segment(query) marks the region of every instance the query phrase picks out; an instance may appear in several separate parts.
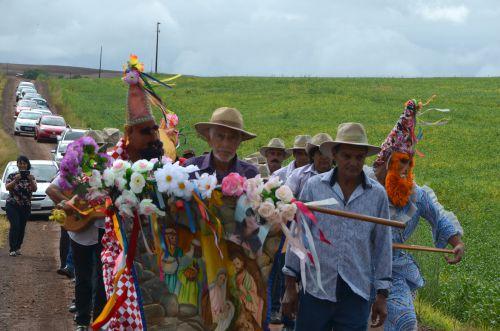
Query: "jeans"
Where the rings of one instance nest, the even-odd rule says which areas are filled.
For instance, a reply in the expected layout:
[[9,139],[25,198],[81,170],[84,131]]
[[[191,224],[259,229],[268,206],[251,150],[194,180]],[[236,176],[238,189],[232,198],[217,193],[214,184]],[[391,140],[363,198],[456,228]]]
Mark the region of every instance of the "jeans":
[[71,246],[70,242],[70,238],[66,230],[62,227],[61,226],[60,231],[59,251],[60,259],[60,269],[64,268],[67,264],[67,259],[69,252],[70,246]]
[[103,279],[102,268],[102,263],[100,257],[102,247],[101,240],[104,233],[104,229],[99,229],[99,239],[97,244],[88,246],[81,245],[71,239],[71,246],[73,253],[73,258],[75,270],[75,276],[76,280],[75,287],[75,303],[77,310],[75,319],[78,325],[89,325],[91,320],[91,311],[93,311],[93,319],[98,317],[106,303],[106,297]]
[[404,278],[396,276],[393,280],[390,290],[389,296],[387,300],[387,305],[388,315],[384,327],[384,331],[408,331],[417,330],[417,319],[413,302],[414,293]]
[[370,307],[369,301],[354,293],[346,282],[342,280],[339,275],[337,282],[336,294],[337,298],[337,302],[319,299],[301,290],[299,300],[299,307],[296,322],[295,331],[331,331],[332,329],[336,331],[363,331],[367,329],[367,324],[369,315]]
[[66,260],[66,268],[73,272],[74,272],[73,254],[72,251],[71,245],[69,245],[69,248]]
[[31,214],[31,210],[30,206],[20,206],[16,203],[10,202],[6,202],[6,214],[10,224],[9,234],[9,238],[10,252],[16,251],[20,249],[24,239],[26,223],[29,218]]

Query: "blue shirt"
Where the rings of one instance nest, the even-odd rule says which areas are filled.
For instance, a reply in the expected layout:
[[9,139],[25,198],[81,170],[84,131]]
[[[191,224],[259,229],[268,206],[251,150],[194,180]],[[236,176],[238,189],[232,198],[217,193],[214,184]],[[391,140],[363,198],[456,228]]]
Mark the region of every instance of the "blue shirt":
[[[336,302],[336,290],[338,277],[341,276],[354,292],[368,301],[372,285],[377,289],[390,289],[392,264],[391,229],[387,226],[314,212],[319,224],[313,226],[311,220],[306,220],[311,230],[321,269],[321,278],[325,293],[319,287],[315,280],[316,272],[315,266],[307,260],[306,285],[306,292],[320,299]],[[343,193],[336,179],[338,170],[334,169],[310,178],[305,185],[300,195],[300,200],[305,202],[322,200],[334,198],[338,201],[337,205],[325,206],[329,208],[389,219],[389,208],[387,196],[383,187],[377,182],[367,177],[362,173],[362,183],[353,191],[348,201],[344,201]],[[299,259],[291,250],[287,249],[283,273],[296,277],[300,274]],[[320,241],[317,226],[321,229],[331,245]],[[371,279],[375,279],[373,285]]]
[[[259,173],[258,169],[253,165],[247,162],[240,160],[235,156],[231,162],[231,166],[229,167],[229,171],[224,173],[218,172],[216,174],[217,179],[220,184],[223,178],[230,173],[235,172],[247,178],[251,178],[256,177]],[[211,151],[209,154],[203,155],[196,157],[191,158],[185,161],[184,166],[192,165],[196,165],[201,170],[197,171],[200,174],[207,173],[212,174],[215,172],[215,168],[213,164],[213,155]],[[197,178],[195,176],[195,172],[190,174],[191,179]]]
[[295,197],[299,196],[308,179],[318,174],[315,168],[313,163],[294,169],[289,176],[286,181],[286,185],[291,189]]
[[296,169],[296,162],[295,160],[291,162],[288,165],[277,170],[273,173],[270,175],[273,176],[279,177],[280,181],[284,184],[286,183],[288,177],[291,175],[292,171]]

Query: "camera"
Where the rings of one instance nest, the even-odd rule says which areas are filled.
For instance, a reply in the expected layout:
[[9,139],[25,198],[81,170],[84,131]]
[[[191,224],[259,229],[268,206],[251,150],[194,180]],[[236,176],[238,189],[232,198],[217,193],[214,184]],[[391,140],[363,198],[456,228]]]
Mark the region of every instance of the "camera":
[[30,173],[30,171],[28,170],[21,170],[20,173],[22,179],[27,179],[29,177]]

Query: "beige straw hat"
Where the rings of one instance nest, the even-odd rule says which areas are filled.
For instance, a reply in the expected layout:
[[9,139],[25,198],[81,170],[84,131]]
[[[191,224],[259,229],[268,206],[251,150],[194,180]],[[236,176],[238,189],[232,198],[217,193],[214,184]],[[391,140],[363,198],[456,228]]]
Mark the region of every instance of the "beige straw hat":
[[[327,142],[332,142],[333,140],[331,136],[329,134],[325,133],[319,133],[312,137],[311,141],[306,143],[305,151],[309,154],[311,150],[315,147],[319,147],[322,143]],[[330,154],[325,154],[328,155]]]
[[200,135],[205,139],[207,139],[210,126],[211,127],[223,127],[235,130],[242,134],[242,141],[243,141],[255,138],[256,136],[255,134],[248,132],[243,129],[243,119],[241,113],[237,109],[233,108],[225,107],[221,107],[214,111],[209,122],[200,122],[195,124],[195,128]]
[[367,147],[368,152],[366,156],[376,155],[380,150],[380,148],[369,144],[366,132],[362,124],[358,123],[343,123],[339,125],[335,141],[325,142],[321,144],[320,148],[321,152],[327,155],[331,155],[332,149],[336,146],[342,144]]
[[309,135],[297,135],[294,140],[294,143],[292,148],[286,149],[291,153],[293,153],[294,150],[305,150],[306,146],[306,144],[311,142],[311,136]]
[[266,152],[271,149],[277,149],[281,150],[286,153],[285,154],[285,159],[287,159],[292,153],[292,152],[286,149],[285,144],[283,140],[279,138],[272,138],[266,146],[260,148],[260,154],[265,157],[266,157]]

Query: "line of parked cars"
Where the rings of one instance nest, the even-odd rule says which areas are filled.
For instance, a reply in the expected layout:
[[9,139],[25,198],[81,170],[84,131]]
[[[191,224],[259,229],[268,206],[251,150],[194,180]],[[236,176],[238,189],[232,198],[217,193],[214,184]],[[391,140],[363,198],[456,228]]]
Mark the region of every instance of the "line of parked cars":
[[[36,141],[53,141],[57,142],[57,146],[52,152],[52,160],[30,160],[32,167],[30,171],[36,178],[38,184],[37,192],[34,192],[32,198],[32,214],[37,215],[49,215],[54,207],[52,200],[46,196],[45,191],[53,179],[59,171],[59,165],[66,152],[67,147],[71,142],[84,136],[87,130],[71,128],[65,121],[63,117],[53,114],[48,103],[37,91],[33,83],[24,81],[19,84],[16,91],[16,106],[14,114],[16,120],[14,124],[14,135],[32,135]],[[0,187],[0,214],[5,214],[5,210],[6,200],[9,194],[5,187],[5,182],[9,174],[17,171],[17,166],[16,161],[10,161],[5,168],[1,178]]]

